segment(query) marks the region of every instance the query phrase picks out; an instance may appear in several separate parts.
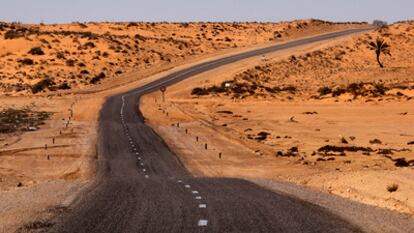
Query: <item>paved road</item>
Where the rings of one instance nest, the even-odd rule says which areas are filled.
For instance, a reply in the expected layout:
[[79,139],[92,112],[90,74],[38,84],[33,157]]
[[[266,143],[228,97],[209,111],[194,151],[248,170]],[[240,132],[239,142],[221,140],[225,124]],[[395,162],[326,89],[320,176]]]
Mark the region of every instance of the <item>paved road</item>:
[[141,113],[137,111],[140,96],[159,89],[162,85],[170,85],[184,79],[208,70],[243,59],[275,51],[342,36],[362,31],[363,30],[349,30],[301,40],[241,54],[201,64],[170,75],[124,94],[110,97],[105,104],[100,114],[99,166],[97,178],[94,184],[78,198],[77,202],[67,211],[54,220],[55,224],[48,232],[93,233],[103,232],[114,233],[145,232],[151,233],[166,232],[215,232],[219,233],[232,232],[281,232],[285,233],[296,232],[360,232],[359,229],[321,208],[297,199],[268,191],[250,182],[238,179],[216,178],[193,178],[159,136],[144,123]]

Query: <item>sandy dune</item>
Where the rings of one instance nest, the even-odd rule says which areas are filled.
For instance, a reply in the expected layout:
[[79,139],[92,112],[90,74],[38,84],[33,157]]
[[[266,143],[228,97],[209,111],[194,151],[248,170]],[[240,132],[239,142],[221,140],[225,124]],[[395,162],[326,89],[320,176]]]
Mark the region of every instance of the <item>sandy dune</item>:
[[[412,52],[414,28],[413,22],[403,22],[366,34],[269,55],[267,60],[256,58],[234,64],[197,76],[168,89],[165,102],[161,101],[160,93],[155,93],[142,99],[142,109],[148,121],[176,152],[193,173],[200,175],[257,178],[291,181],[315,189],[331,193],[366,203],[399,211],[410,215],[414,214],[413,153],[414,129],[412,125],[414,115],[413,94],[414,88]],[[391,56],[381,56],[386,68],[380,69],[375,58],[375,52],[368,48],[368,43],[374,41],[379,36],[391,45]]]
[[78,89],[92,86],[109,79],[119,79],[122,74],[139,69],[147,69],[157,65],[161,65],[184,60],[189,57],[199,56],[228,48],[237,48],[286,40],[297,37],[309,35],[320,32],[342,29],[353,25],[342,24],[338,25],[326,22],[313,20],[306,20],[283,23],[190,23],[98,23],[58,25],[25,25],[1,23],[0,28],[0,91],[9,94],[24,94],[35,92]]

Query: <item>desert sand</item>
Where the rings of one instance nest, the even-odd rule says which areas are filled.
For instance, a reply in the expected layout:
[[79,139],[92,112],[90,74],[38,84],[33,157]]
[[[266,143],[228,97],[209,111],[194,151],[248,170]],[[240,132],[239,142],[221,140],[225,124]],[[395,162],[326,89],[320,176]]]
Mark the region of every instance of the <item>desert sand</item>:
[[1,80],[0,89],[3,93],[20,95],[32,92],[35,93],[47,91],[81,89],[92,86],[109,79],[116,79],[123,74],[136,70],[148,69],[156,65],[167,64],[183,60],[192,56],[198,56],[229,48],[237,48],[286,40],[316,33],[341,29],[354,26],[350,24],[335,24],[327,22],[312,20],[279,23],[86,23],[77,23],[65,25],[27,25],[3,23],[0,26],[0,74]]
[[[0,232],[13,232],[40,219],[49,218],[68,206],[80,191],[94,180],[98,159],[96,150],[98,113],[106,97],[135,87],[185,67],[218,57],[293,39],[350,28],[367,27],[363,24],[337,24],[315,20],[302,20],[293,22],[271,23],[97,23],[77,23],[62,25],[28,25],[12,23],[0,23],[0,105],[2,124],[0,136],[0,191],[1,207],[0,216]],[[17,111],[23,111],[19,118],[13,114]]]
[[[165,139],[172,150],[176,152],[190,171],[199,176],[218,176],[289,181],[316,190],[329,193],[365,203],[398,211],[412,216],[414,212],[414,175],[413,171],[414,161],[413,146],[414,142],[414,98],[413,58],[414,22],[401,22],[371,32],[329,42],[271,54],[266,59],[254,58],[202,74],[169,88],[166,93],[166,102],[161,102],[161,93],[154,93],[142,99],[142,110],[148,122]],[[380,68],[376,60],[375,52],[368,45],[379,37],[384,39],[391,47],[391,56],[380,56],[386,68]]]

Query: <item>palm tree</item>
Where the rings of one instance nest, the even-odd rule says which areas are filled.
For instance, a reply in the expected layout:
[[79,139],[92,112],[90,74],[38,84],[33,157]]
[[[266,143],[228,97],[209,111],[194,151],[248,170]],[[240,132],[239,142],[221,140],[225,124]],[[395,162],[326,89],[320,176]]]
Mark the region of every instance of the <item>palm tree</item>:
[[371,50],[375,50],[376,54],[376,58],[378,63],[381,68],[384,68],[384,65],[381,63],[380,58],[381,53],[385,54],[383,55],[387,55],[391,56],[390,49],[390,45],[389,45],[382,39],[378,37],[376,40],[376,42],[371,42],[369,43],[370,47]]

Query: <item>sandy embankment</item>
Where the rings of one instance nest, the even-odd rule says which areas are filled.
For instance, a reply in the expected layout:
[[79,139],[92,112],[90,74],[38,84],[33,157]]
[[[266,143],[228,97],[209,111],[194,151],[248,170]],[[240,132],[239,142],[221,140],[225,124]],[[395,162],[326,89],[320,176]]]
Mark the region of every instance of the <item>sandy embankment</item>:
[[[177,154],[191,172],[199,176],[256,178],[294,182],[312,189],[337,195],[361,202],[414,215],[414,175],[412,165],[405,167],[396,166],[396,161],[400,158],[410,162],[414,161],[413,146],[407,143],[414,141],[414,129],[412,123],[414,119],[412,92],[406,89],[402,95],[393,89],[383,97],[360,97],[353,99],[347,93],[338,97],[311,98],[323,84],[330,85],[344,85],[353,82],[383,82],[387,85],[409,85],[414,81],[404,75],[413,67],[403,54],[404,47],[397,49],[393,58],[387,58],[388,65],[400,67],[379,70],[369,50],[350,52],[342,59],[337,71],[325,71],[323,66],[309,67],[308,63],[302,62],[298,72],[280,79],[275,85],[296,85],[301,88],[298,94],[277,94],[273,96],[263,93],[241,99],[233,99],[220,94],[197,97],[190,94],[194,87],[209,87],[215,84],[219,85],[225,80],[231,80],[248,69],[254,70],[258,66],[270,68],[275,67],[275,73],[284,68],[279,68],[279,61],[290,60],[293,53],[297,58],[309,57],[312,51],[330,51],[334,52],[361,39],[356,37],[273,54],[269,56],[270,62],[255,58],[233,64],[202,74],[173,86],[167,90],[166,101],[162,103],[160,93],[152,93],[141,100],[141,108],[149,124],[165,139],[167,143]],[[371,148],[373,152],[318,153],[318,149],[326,145]],[[284,156],[295,147],[300,151],[291,157]],[[399,185],[396,192],[388,192],[388,186]],[[260,132],[269,133],[266,139],[259,141]],[[397,25],[390,30],[397,30],[401,26]],[[315,76],[306,76],[307,71]],[[356,69],[355,64],[364,66]],[[279,150],[282,156],[276,156]]]

